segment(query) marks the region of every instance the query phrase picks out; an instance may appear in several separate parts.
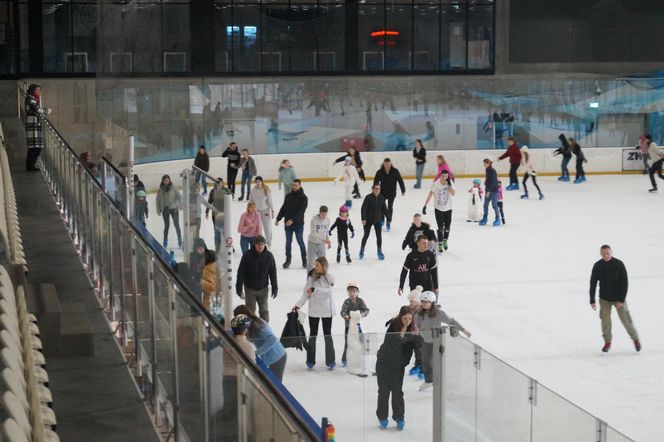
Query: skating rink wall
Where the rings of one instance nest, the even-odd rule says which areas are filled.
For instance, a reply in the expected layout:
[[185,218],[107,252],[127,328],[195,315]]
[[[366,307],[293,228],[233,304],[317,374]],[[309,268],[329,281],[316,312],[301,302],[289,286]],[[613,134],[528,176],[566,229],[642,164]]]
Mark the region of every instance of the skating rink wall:
[[[334,179],[341,169],[341,164],[333,164],[335,160],[341,156],[342,152],[331,153],[303,153],[254,155],[258,173],[267,181],[276,181],[278,177],[278,169],[282,160],[289,159],[299,179],[324,181]],[[492,159],[499,174],[507,175],[509,168],[508,158],[496,163],[497,158],[505,151],[501,150],[461,150],[427,151],[427,161],[425,169],[425,177],[433,176],[437,171],[435,157],[439,154],[444,155],[455,175],[461,177],[484,176],[484,170],[482,162],[484,158]],[[415,165],[412,151],[380,151],[378,152],[362,152],[363,167],[368,178],[372,177],[385,158],[389,157],[405,178],[415,178]],[[623,173],[623,147],[617,148],[587,148],[583,150],[588,162],[583,165],[586,173]],[[193,158],[189,160],[177,160],[135,165],[135,171],[148,188],[155,188],[164,174],[168,174],[176,181],[181,171],[193,165]],[[539,174],[559,174],[562,156],[553,156],[554,149],[531,149],[534,168]],[[210,175],[226,177],[226,167],[227,159],[217,156],[210,158]],[[575,157],[567,165],[573,177],[575,168]]]

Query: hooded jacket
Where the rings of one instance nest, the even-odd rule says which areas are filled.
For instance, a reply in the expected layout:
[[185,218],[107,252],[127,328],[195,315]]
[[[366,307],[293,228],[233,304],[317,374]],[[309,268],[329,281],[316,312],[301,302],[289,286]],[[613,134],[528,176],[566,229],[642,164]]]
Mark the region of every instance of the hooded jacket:
[[485,171],[485,192],[498,192],[498,180],[496,170],[492,166],[488,166]]
[[421,309],[417,314],[414,315],[414,322],[420,331],[425,343],[433,343],[433,337],[431,331],[433,328],[440,327],[442,323],[444,323],[459,331],[465,331],[465,328],[453,318],[448,316],[439,306],[434,304],[432,307],[435,311],[435,313],[432,317],[429,312]]
[[304,216],[308,203],[308,199],[302,188],[297,191],[291,191],[285,196],[283,205],[279,211],[276,221],[280,221],[283,217],[286,221],[293,220],[293,225],[304,225]]
[[402,243],[402,250],[405,250],[406,247],[410,247],[412,251],[413,250],[417,249],[416,240],[421,235],[425,235],[428,240],[436,240],[435,232],[433,231],[428,223],[422,222],[419,228],[413,222],[411,225]]
[[172,181],[167,185],[162,184],[165,178],[171,178],[167,175],[164,175],[156,199],[157,212],[161,214],[163,210],[167,208],[171,210],[180,210],[182,199],[180,191],[174,187]]
[[195,166],[202,170],[206,172],[208,172],[210,167],[209,157],[207,153],[205,152],[201,154],[202,153],[198,152],[195,158],[194,165]]
[[373,192],[366,195],[363,202],[361,210],[361,219],[366,222],[366,225],[371,225],[379,223],[387,216],[387,208],[385,202],[385,197],[381,194],[374,196]]
[[558,138],[561,142],[561,147],[555,150],[554,149],[554,154],[562,154],[564,159],[565,158],[571,158],[572,155],[570,146],[569,145],[567,138],[564,134],[560,134]]
[[278,291],[277,272],[274,257],[270,251],[266,247],[262,253],[259,253],[253,245],[248,251],[243,254],[237,271],[236,280],[236,291],[238,295],[242,293],[243,285],[252,290],[259,290],[267,288],[269,282],[272,288],[272,294],[276,295]]

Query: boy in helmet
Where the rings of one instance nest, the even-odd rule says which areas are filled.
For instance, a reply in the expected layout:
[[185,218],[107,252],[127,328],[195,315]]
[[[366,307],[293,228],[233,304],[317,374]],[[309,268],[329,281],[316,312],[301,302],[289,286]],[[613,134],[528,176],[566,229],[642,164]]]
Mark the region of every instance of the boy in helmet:
[[256,354],[255,346],[247,339],[247,333],[252,321],[250,317],[244,314],[237,314],[231,321],[231,329],[235,339],[239,346],[245,353],[250,360],[255,360]]
[[135,217],[142,226],[146,228],[146,220],[148,217],[148,205],[146,199],[146,194],[145,190],[137,190],[135,198]]

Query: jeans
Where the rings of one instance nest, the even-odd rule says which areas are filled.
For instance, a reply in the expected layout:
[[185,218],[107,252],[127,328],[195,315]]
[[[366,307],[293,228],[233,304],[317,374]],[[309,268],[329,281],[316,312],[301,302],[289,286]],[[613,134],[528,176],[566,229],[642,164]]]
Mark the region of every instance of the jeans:
[[207,194],[207,182],[206,175],[200,172],[196,171],[195,174],[195,183],[201,183],[201,190],[202,188],[204,194]]
[[658,178],[664,179],[664,175],[662,173],[662,166],[664,162],[664,159],[659,159],[652,164],[649,169],[649,175],[653,188],[657,189],[657,184],[655,180],[655,174],[656,174],[660,177]]
[[215,252],[218,253],[220,252],[220,249],[223,238],[224,232],[224,225],[223,223],[215,222],[213,221],[214,230],[214,234]]
[[561,164],[562,176],[565,177],[569,177],[569,171],[567,166],[571,159],[571,155],[570,157],[563,157],[562,163]]
[[423,176],[425,164],[427,163],[416,163],[416,186],[417,188],[421,188],[421,181]]
[[240,239],[240,246],[242,253],[246,252],[250,249],[255,238],[256,237],[251,237],[241,236]]
[[309,316],[310,334],[307,352],[307,363],[316,363],[316,342],[319,322],[322,321],[322,326],[325,344],[325,361],[327,366],[335,364],[335,353],[333,339],[331,335],[331,329],[332,319],[331,317],[325,318],[310,317]]
[[245,197],[245,183],[246,185],[246,195],[248,199],[251,189],[251,184],[252,176],[248,168],[242,171],[241,182],[241,197]]
[[499,210],[497,202],[498,194],[497,192],[491,192],[486,194],[484,201],[483,212],[483,220],[486,221],[488,216],[488,207],[490,202],[495,213],[496,219],[501,219],[500,217]]
[[575,178],[577,179],[585,177],[585,172],[583,168],[583,166],[584,160],[582,159],[577,158],[576,163],[576,176]]
[[306,248],[305,244],[303,240],[303,233],[304,225],[291,224],[290,226],[285,226],[286,242],[286,259],[289,260],[291,259],[291,251],[292,237],[295,233],[296,240],[299,246],[301,254],[303,264],[306,264]]
[[162,216],[164,221],[164,227],[163,236],[164,242],[167,242],[170,225],[170,218],[172,218],[179,242],[182,240],[181,231],[179,221],[179,209],[174,209],[164,208],[162,212]]

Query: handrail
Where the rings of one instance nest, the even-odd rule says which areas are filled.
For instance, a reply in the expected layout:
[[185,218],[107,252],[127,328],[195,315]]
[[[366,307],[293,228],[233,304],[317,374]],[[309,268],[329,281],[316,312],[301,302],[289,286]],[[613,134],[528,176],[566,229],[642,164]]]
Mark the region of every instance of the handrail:
[[127,182],[127,178],[124,175],[111,161],[106,158],[106,156],[102,156],[102,162],[103,162],[112,168],[113,171],[122,178],[124,184],[128,183]]
[[[66,147],[69,153],[77,164],[88,176],[93,186],[97,187],[111,208],[117,211],[123,221],[133,232],[136,238],[140,238],[140,245],[146,249],[151,250],[156,260],[160,265],[160,270],[164,272],[178,284],[178,291],[187,295],[187,300],[191,302],[195,308],[196,313],[200,314],[206,321],[224,340],[225,348],[230,349],[236,358],[242,361],[242,363],[261,383],[276,400],[279,406],[283,408],[297,424],[299,431],[303,432],[306,437],[312,440],[319,440],[320,436],[314,432],[290,403],[284,395],[269,379],[267,375],[255,365],[241,349],[237,343],[191,291],[188,286],[167,262],[163,258],[160,252],[154,249],[150,243],[144,240],[143,235],[139,230],[126,216],[118,205],[104,190],[102,185],[81,161],[75,152],[53,125],[45,116],[41,115],[42,119],[57,136],[59,142]],[[126,181],[126,177],[116,168],[111,164],[116,172]],[[110,164],[107,159],[103,157],[106,162]],[[21,90],[22,95],[26,94]]]
[[216,182],[218,178],[211,175],[207,172],[194,165],[191,168],[197,172],[201,173],[214,182]]

